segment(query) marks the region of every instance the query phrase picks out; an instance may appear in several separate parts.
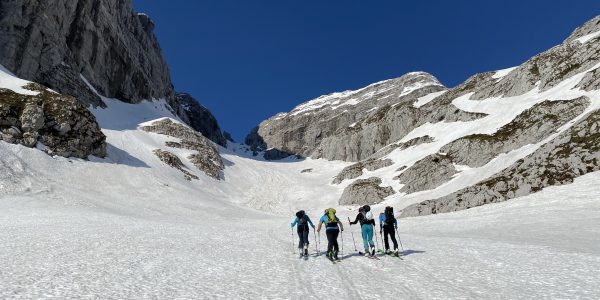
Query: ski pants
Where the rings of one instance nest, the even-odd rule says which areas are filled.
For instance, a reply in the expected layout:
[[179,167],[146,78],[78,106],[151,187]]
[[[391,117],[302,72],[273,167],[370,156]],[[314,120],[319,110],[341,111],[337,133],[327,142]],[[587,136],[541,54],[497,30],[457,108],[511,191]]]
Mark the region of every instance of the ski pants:
[[373,226],[370,224],[365,224],[361,226],[362,237],[363,241],[364,249],[368,252],[369,247],[372,246],[374,247],[373,239],[374,229],[373,231]]
[[297,232],[299,237],[299,241],[298,248],[302,248],[306,245],[308,248],[309,240],[309,229],[308,225],[302,225],[297,227]]
[[340,232],[339,229],[326,229],[326,234],[328,242],[327,251],[329,253],[333,251],[336,253],[339,252],[339,248],[337,239]]
[[395,235],[395,229],[393,225],[384,225],[383,228],[384,235],[384,239],[385,249],[388,250],[389,250],[388,234],[390,236],[393,243],[394,249],[395,250],[399,249],[398,248],[398,244]]

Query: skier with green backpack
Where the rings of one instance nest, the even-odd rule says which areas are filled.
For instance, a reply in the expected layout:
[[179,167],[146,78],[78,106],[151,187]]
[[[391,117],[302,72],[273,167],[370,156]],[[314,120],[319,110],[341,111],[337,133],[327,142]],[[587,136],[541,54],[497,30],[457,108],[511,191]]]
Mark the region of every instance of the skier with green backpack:
[[316,231],[320,233],[323,224],[325,224],[326,234],[328,242],[327,251],[327,255],[328,259],[334,262],[341,260],[338,258],[339,248],[337,239],[340,232],[343,232],[343,225],[336,215],[336,210],[332,208],[325,209],[324,216],[321,217]]
[[304,211],[305,210],[301,210],[296,213],[296,217],[294,221],[291,225],[292,229],[296,224],[298,225],[297,230],[299,241],[298,247],[302,255],[306,257],[308,256],[309,238],[309,223],[313,230],[316,228],[308,216]]
[[[397,228],[397,221],[394,215],[393,211],[393,207],[389,206],[385,208],[384,213],[381,213],[379,217],[380,221],[380,235],[383,230],[384,238],[385,254],[388,254],[399,257],[398,244],[395,235]],[[390,236],[394,247],[394,251],[390,253],[389,247],[388,236]]]

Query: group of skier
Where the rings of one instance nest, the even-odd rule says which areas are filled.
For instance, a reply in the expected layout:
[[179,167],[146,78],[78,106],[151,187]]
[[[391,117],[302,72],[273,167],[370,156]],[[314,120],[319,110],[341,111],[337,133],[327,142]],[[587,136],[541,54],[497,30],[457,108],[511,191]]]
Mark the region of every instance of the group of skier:
[[[326,255],[328,259],[335,261],[339,261],[338,255],[339,251],[338,236],[344,231],[344,227],[342,223],[336,215],[336,210],[332,208],[327,208],[320,219],[316,229],[319,234],[325,225],[325,232],[328,242]],[[360,223],[363,242],[364,252],[358,252],[366,256],[375,258],[376,248],[373,238],[375,231],[376,223],[369,205],[365,205],[359,208],[359,211],[354,221],[347,220],[351,226]],[[394,256],[399,257],[398,244],[396,239],[397,221],[394,215],[392,207],[388,206],[379,216],[379,232],[384,242],[385,249],[384,253]],[[309,225],[315,230],[315,226],[305,212],[302,210],[296,213],[296,218],[291,224],[292,228],[297,225],[297,232],[299,239],[298,247],[301,256],[308,256],[309,238]],[[388,238],[391,238],[393,245],[393,251],[390,251]]]

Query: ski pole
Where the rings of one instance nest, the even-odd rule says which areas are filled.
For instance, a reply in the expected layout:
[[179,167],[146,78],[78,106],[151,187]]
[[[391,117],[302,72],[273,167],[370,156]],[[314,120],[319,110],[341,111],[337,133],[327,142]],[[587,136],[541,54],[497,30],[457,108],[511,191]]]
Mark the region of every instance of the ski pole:
[[341,242],[342,240],[341,251],[343,257],[344,254],[344,250],[343,252],[344,247],[343,236],[343,229],[341,232]]
[[404,252],[403,246],[399,235],[398,229],[396,227],[396,233],[398,237],[398,240],[400,244],[402,251]]
[[[293,227],[291,227],[291,237],[292,245],[292,249],[294,249],[293,233]],[[292,250],[293,252],[294,254],[294,250]]]
[[[378,248],[377,250],[381,249],[379,248],[379,244],[377,236],[378,235],[374,232],[375,237],[376,241],[377,248]],[[374,223],[373,227],[373,231],[375,231],[376,225],[375,221],[372,223]]]
[[315,239],[315,246],[317,254],[317,256],[320,256],[320,253],[318,245],[316,235],[316,233],[313,227],[314,241]]
[[[352,229],[351,232],[353,243],[355,250],[356,251],[358,251],[356,245]],[[350,223],[350,219],[348,216],[348,220]],[[353,224],[350,224],[350,229],[352,225]]]

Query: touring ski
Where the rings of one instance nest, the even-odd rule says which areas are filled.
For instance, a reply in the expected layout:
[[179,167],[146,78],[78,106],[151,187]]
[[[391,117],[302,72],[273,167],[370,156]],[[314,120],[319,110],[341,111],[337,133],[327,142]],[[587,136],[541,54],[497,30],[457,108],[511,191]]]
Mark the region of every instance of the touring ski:
[[380,260],[377,256],[373,255],[365,255],[365,253],[360,251],[359,252],[358,251],[359,255],[364,256],[368,258],[373,259]]

